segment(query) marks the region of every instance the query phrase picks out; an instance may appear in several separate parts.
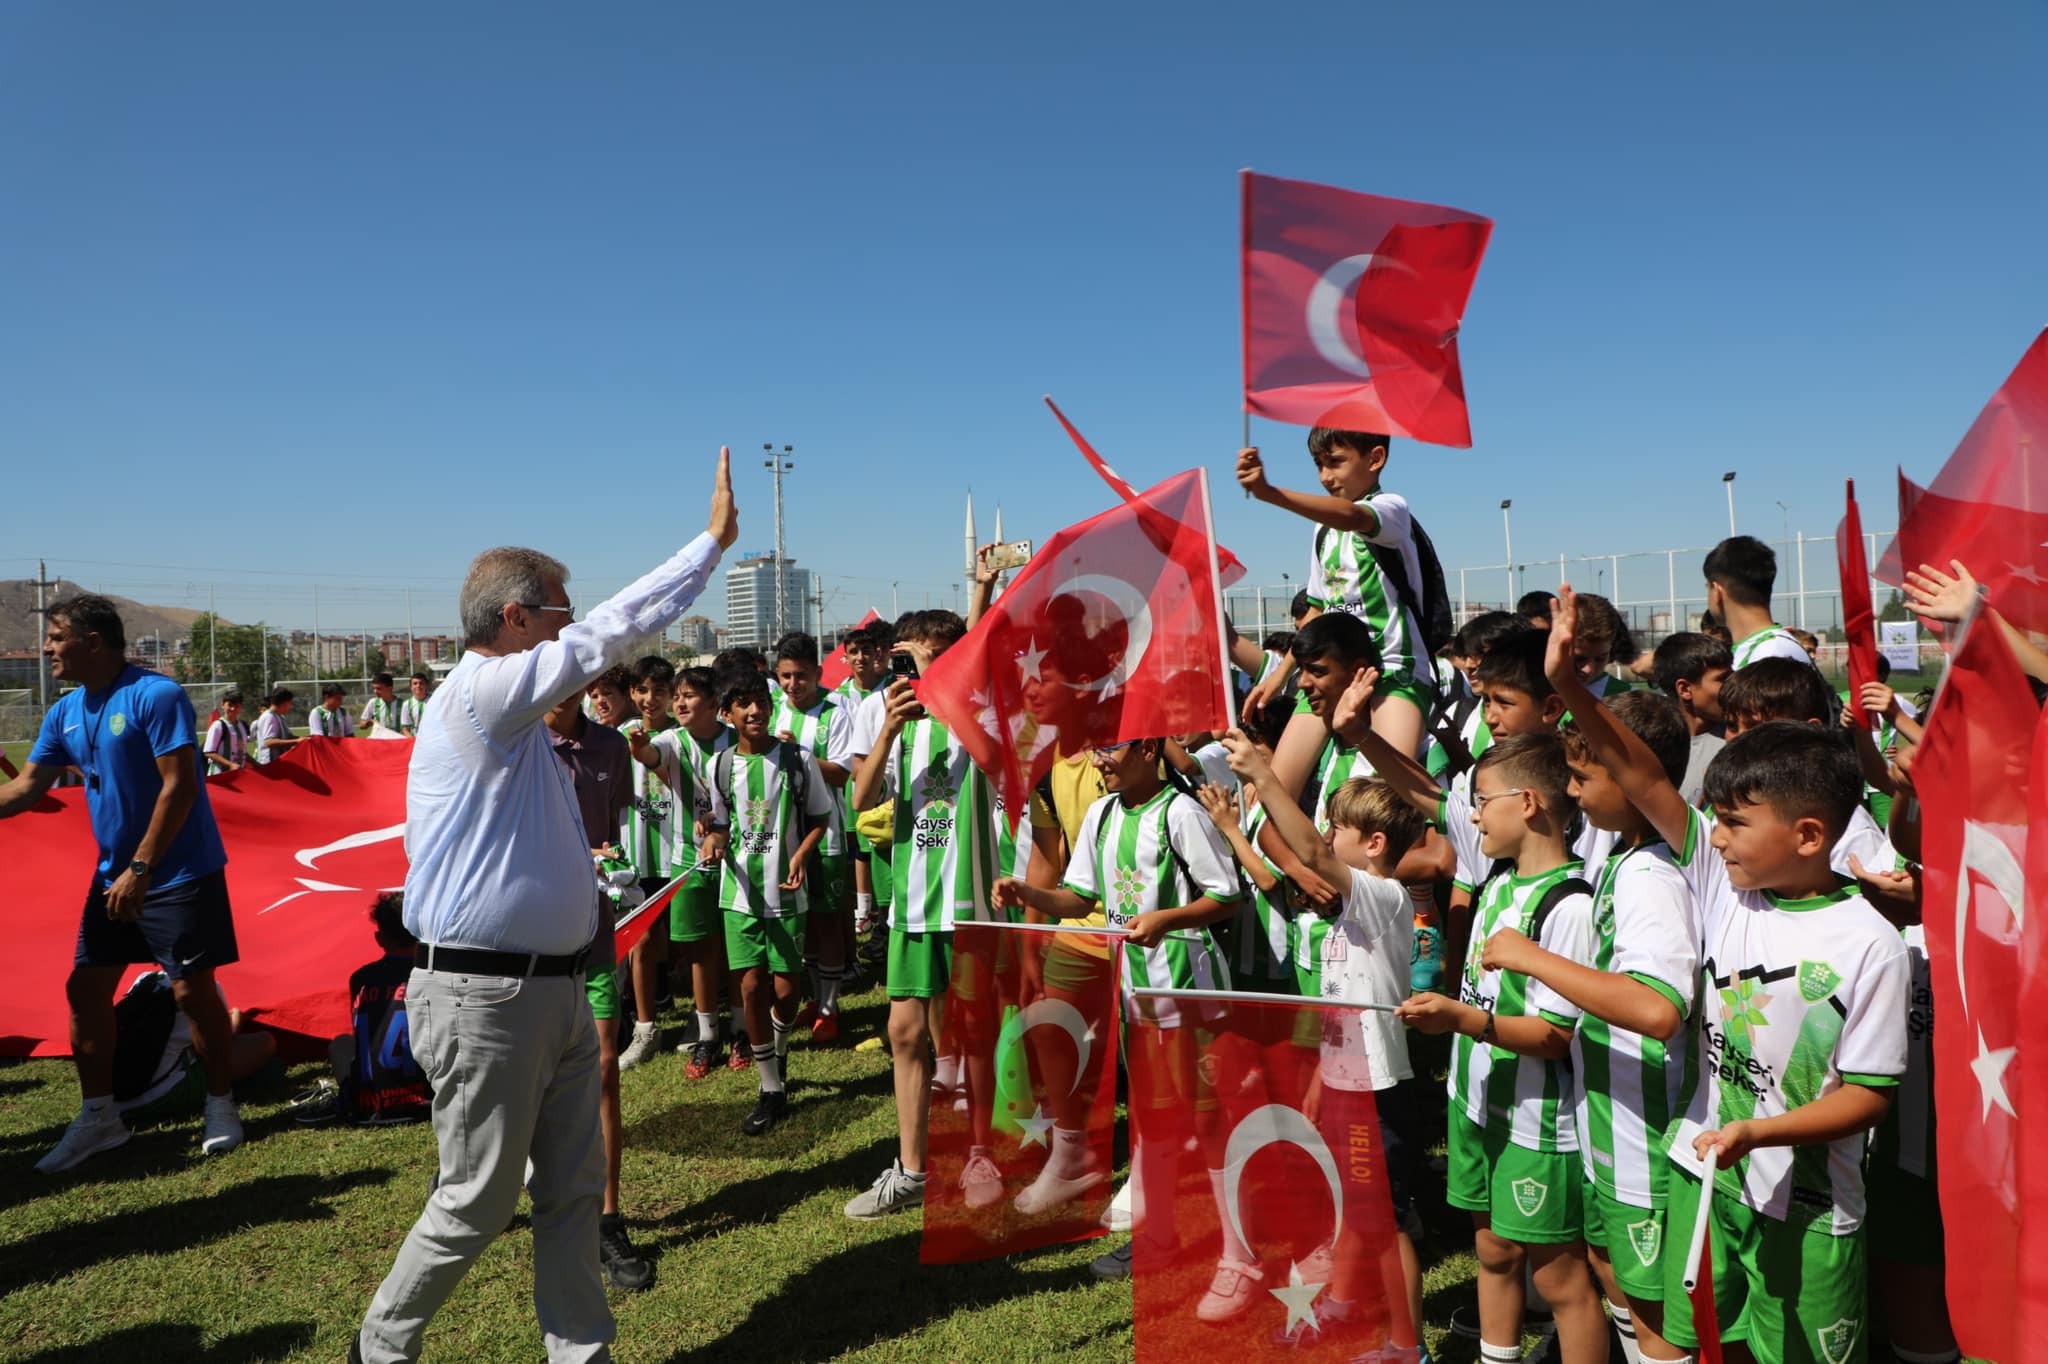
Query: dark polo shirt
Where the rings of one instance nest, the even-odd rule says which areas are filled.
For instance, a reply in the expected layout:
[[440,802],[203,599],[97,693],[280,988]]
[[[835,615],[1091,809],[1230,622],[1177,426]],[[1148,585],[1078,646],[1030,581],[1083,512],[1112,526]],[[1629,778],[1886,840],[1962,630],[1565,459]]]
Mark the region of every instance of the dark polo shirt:
[[[574,739],[549,731],[553,751],[570,769],[588,844],[593,847],[617,841],[624,813],[632,800],[631,750],[626,737],[586,716],[579,716],[581,727]],[[613,935],[616,926],[608,897],[600,905],[600,925],[588,965],[594,970],[616,966]]]

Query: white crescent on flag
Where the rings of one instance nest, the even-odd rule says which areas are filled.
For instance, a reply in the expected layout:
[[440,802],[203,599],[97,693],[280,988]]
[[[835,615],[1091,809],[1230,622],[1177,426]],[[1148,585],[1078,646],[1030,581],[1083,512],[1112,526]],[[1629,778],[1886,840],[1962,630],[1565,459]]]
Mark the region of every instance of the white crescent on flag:
[[1109,673],[1092,681],[1072,683],[1077,689],[1097,692],[1105,700],[1112,698],[1139,668],[1149,647],[1152,633],[1152,623],[1147,596],[1124,579],[1102,574],[1080,574],[1052,592],[1052,597],[1073,596],[1087,592],[1106,599],[1116,607],[1126,624],[1127,636],[1121,659]]
[[1305,308],[1305,320],[1310,337],[1323,359],[1333,366],[1361,378],[1371,379],[1370,370],[1362,354],[1352,341],[1343,324],[1350,315],[1345,306],[1352,298],[1365,273],[1376,264],[1415,273],[1404,262],[1391,258],[1379,258],[1370,252],[1347,256],[1329,267],[1312,287]]

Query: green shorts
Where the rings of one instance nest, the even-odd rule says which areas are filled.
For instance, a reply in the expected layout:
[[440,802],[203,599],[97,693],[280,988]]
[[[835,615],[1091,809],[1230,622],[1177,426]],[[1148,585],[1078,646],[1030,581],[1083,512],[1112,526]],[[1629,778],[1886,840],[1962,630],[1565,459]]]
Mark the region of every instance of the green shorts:
[[[1758,1213],[1726,1195],[1715,1196],[1710,1224],[1716,1313],[1724,1341],[1746,1341],[1758,1364],[1859,1364],[1867,1358],[1866,1261],[1863,1232],[1838,1237],[1817,1229],[1821,1224],[1785,1223]],[[1688,1241],[1701,1194],[1700,1180],[1674,1166],[1671,1173],[1666,1227]],[[1685,1350],[1698,1348],[1689,1310],[1665,1313],[1664,1337]],[[1683,1303],[1684,1244],[1665,1256],[1665,1302]]]
[[621,992],[618,976],[618,970],[615,966],[596,969],[586,976],[585,987],[594,1020],[605,1021],[619,1019],[621,1012]]
[[[1586,1243],[1600,1249],[1610,1262],[1617,1283],[1633,1302],[1662,1302],[1666,1291],[1664,1266],[1666,1235],[1665,1210],[1630,1205],[1602,1192],[1589,1181],[1581,1181]],[[1685,1249],[1682,1245],[1675,1253],[1682,1257]]]
[[712,869],[688,875],[671,899],[669,909],[669,935],[672,941],[682,943],[700,942],[721,933],[720,872]]
[[953,933],[933,931],[912,933],[890,926],[886,973],[886,991],[889,998],[938,998],[945,995],[950,981],[953,944]]
[[1404,671],[1382,676],[1374,686],[1374,695],[1379,698],[1401,697],[1419,708],[1426,722],[1436,704],[1437,696],[1434,687],[1417,679],[1412,673]]
[[884,911],[893,904],[893,874],[891,862],[892,848],[886,844],[874,844],[870,859],[870,876],[873,899],[876,906]]
[[776,918],[757,917],[750,914],[727,911],[724,915],[724,929],[728,968],[735,971],[764,966],[774,975],[796,976],[802,973],[805,916],[800,914]]
[[852,858],[847,855],[820,855],[811,860],[811,874],[817,881],[807,888],[807,901],[812,913],[838,913],[852,905]]
[[1491,1230],[1503,1239],[1523,1244],[1560,1244],[1581,1240],[1584,1230],[1582,1161],[1577,1152],[1536,1152],[1510,1142],[1505,1131],[1475,1124],[1461,1107],[1452,1106],[1448,1116],[1448,1160],[1446,1200],[1453,1207],[1489,1215]]

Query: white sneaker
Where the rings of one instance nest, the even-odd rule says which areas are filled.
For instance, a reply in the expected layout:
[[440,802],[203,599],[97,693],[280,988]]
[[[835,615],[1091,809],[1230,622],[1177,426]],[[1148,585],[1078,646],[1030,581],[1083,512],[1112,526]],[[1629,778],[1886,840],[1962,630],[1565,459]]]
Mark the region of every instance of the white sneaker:
[[1001,1172],[986,1154],[978,1153],[970,1156],[962,1172],[961,1183],[967,1206],[972,1209],[982,1209],[1000,1201],[1004,1193],[1004,1182]]
[[1112,1197],[1101,1218],[1101,1225],[1112,1232],[1127,1231],[1133,1227],[1133,1181],[1127,1180]]
[[1329,1284],[1334,1278],[1334,1240],[1324,1242],[1298,1262],[1302,1279],[1306,1282]]
[[660,1044],[659,1026],[653,1023],[643,1024],[636,1023],[629,1043],[619,1054],[619,1066],[622,1071],[639,1066],[658,1053]]
[[232,1097],[208,1097],[205,1107],[205,1123],[201,1146],[202,1153],[209,1156],[226,1154],[240,1146],[244,1140],[244,1131],[239,1118],[238,1108]]
[[122,1145],[130,1138],[130,1132],[120,1114],[110,1105],[95,1117],[82,1111],[68,1126],[58,1144],[36,1163],[35,1169],[46,1174],[69,1170],[93,1155]]
[[1220,1260],[1210,1286],[1198,1303],[1196,1315],[1202,1322],[1214,1324],[1234,1319],[1251,1307],[1263,1276],[1258,1267],[1225,1257]]
[[1034,1216],[1058,1208],[1103,1182],[1106,1177],[1103,1171],[1086,1169],[1071,1176],[1060,1169],[1057,1159],[1048,1162],[1036,1179],[1016,1196],[1014,1205],[1020,1214]]
[[926,1177],[905,1172],[899,1160],[892,1160],[892,1164],[878,1176],[869,1190],[857,1196],[847,1204],[844,1211],[849,1218],[864,1220],[879,1217],[898,1210],[923,1203],[926,1185]]

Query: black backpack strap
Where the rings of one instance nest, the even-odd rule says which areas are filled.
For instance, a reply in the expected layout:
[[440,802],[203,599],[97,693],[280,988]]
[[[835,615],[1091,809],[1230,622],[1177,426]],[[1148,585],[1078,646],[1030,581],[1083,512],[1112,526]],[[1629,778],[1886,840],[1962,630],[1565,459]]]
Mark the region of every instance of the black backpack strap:
[[1534,942],[1540,943],[1543,930],[1551,914],[1559,904],[1575,895],[1584,895],[1591,899],[1594,893],[1593,887],[1580,877],[1567,877],[1548,888],[1537,903],[1527,936]]
[[732,785],[733,749],[729,745],[714,756],[713,773],[713,788],[725,801],[728,828],[736,822]]
[[1440,703],[1431,732],[1450,758],[1444,774],[1446,779],[1454,778],[1473,766],[1477,761],[1463,735],[1464,725],[1479,704],[1479,698],[1468,695]]

